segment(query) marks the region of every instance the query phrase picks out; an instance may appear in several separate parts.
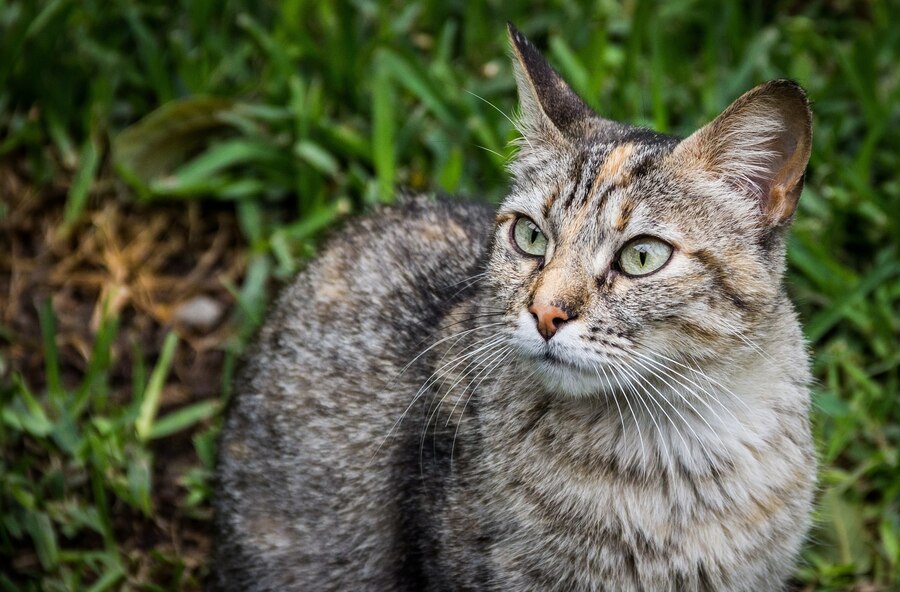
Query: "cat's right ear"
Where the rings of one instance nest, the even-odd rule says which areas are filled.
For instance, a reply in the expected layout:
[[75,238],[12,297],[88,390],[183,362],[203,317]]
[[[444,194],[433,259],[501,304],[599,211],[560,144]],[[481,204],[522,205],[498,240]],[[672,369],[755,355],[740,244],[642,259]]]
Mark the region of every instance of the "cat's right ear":
[[557,145],[569,143],[583,137],[607,122],[601,118],[582,100],[549,64],[537,48],[519,31],[511,23],[507,23],[518,89],[521,115],[519,120],[523,133],[529,141],[542,141]]
[[673,153],[680,169],[694,171],[722,182],[734,192],[754,201],[762,215],[764,223],[771,226],[780,226],[789,223],[795,211],[803,186],[803,179],[811,149],[811,115],[806,94],[800,86],[789,80],[776,80],[758,86],[737,99],[722,114],[679,144]]

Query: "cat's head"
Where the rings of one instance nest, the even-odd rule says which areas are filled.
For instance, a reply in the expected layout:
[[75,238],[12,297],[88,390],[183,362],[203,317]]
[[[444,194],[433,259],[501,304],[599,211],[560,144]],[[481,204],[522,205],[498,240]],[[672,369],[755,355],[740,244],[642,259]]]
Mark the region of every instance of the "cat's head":
[[499,210],[489,275],[498,303],[513,331],[512,343],[548,389],[574,396],[587,396],[616,388],[616,379],[651,374],[656,362],[713,359],[750,342],[779,301],[784,267],[785,234],[799,199],[811,144],[811,117],[804,91],[793,82],[780,80],[762,84],[740,97],[713,121],[684,140],[603,119],[586,105],[521,34],[509,26],[520,97],[521,148],[511,167],[514,186]]

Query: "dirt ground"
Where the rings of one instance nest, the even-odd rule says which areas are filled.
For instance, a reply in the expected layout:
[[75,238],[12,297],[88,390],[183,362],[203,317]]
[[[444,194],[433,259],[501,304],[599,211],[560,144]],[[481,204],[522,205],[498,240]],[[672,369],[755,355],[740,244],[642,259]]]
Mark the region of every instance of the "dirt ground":
[[[132,400],[132,371],[136,355],[143,355],[148,372],[154,365],[165,335],[173,329],[181,339],[162,396],[160,415],[193,402],[221,396],[224,350],[235,337],[233,317],[236,302],[226,286],[240,286],[245,268],[244,244],[233,211],[224,205],[189,203],[136,203],[116,180],[100,181],[78,223],[67,227],[64,217],[68,179],[39,189],[29,184],[25,162],[0,162],[0,194],[7,213],[0,220],[0,327],[0,378],[5,382],[17,371],[33,391],[41,392],[45,385],[44,360],[38,309],[49,298],[56,320],[56,341],[63,384],[69,388],[79,384],[88,365],[95,336],[105,314],[119,318],[119,329],[112,351],[109,397],[120,404]],[[152,550],[178,554],[188,570],[201,569],[209,548],[208,510],[185,510],[183,502],[185,491],[179,481],[188,469],[199,464],[191,439],[194,429],[154,441],[153,518],[145,518],[122,503],[110,502],[117,536],[124,553],[149,558]],[[26,552],[15,561],[26,564],[35,559],[33,553]],[[151,562],[138,569],[155,570]]]

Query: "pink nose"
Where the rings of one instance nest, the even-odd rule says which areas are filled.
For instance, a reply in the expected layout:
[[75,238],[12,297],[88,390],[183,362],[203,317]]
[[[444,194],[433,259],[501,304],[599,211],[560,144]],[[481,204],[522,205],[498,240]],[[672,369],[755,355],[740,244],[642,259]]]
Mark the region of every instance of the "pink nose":
[[549,341],[561,326],[570,319],[569,314],[561,308],[552,304],[532,304],[528,310],[532,315],[536,321],[538,332],[542,335],[545,340]]

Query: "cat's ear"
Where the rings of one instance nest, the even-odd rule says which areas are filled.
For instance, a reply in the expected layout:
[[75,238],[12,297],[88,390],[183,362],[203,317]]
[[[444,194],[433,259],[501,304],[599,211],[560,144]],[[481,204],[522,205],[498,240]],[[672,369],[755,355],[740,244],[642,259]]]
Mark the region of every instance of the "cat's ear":
[[519,31],[511,23],[507,23],[518,89],[521,113],[519,121],[528,140],[548,140],[555,143],[575,140],[602,126],[606,121],[601,118],[582,100],[549,64],[537,48]]
[[758,86],[741,96],[714,120],[680,143],[673,153],[680,166],[710,175],[724,182],[734,190],[758,201],[765,224],[776,226],[787,223],[795,211],[803,185],[803,179],[811,148],[811,116],[806,95],[800,86],[789,80],[776,80]]

